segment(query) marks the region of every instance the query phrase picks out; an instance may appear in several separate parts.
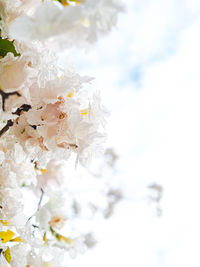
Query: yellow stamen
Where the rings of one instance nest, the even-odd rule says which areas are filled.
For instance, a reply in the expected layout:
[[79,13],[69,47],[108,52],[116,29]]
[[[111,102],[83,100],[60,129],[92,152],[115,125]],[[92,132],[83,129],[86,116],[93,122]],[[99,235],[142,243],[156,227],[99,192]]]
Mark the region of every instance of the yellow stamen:
[[41,173],[44,174],[47,172],[47,169],[40,169]]
[[58,241],[64,240],[65,242],[71,245],[73,244],[73,240],[64,236],[63,236],[56,232],[55,231],[51,226],[50,229],[50,230],[53,236],[55,236]]
[[5,154],[7,151],[7,149],[4,145],[2,149]]
[[47,245],[47,241],[46,234],[45,232],[43,237],[44,245]]
[[70,4],[66,1],[68,0],[62,0],[60,1],[63,6],[68,6]]
[[74,90],[73,90],[67,95],[69,98],[73,97],[74,93]]
[[10,241],[15,234],[11,231],[8,229],[7,232],[3,231],[0,232],[0,238],[2,241],[2,243],[6,243],[6,242]]
[[82,115],[82,116],[86,116],[88,113],[88,108],[82,110],[80,111]]
[[7,220],[0,220],[0,222],[1,222],[3,226],[8,226],[9,225],[9,221]]
[[11,254],[9,246],[3,253],[4,256],[8,263],[12,262],[11,261]]
[[81,22],[83,26],[88,27],[90,26],[90,21],[86,18],[81,18],[80,21]]
[[68,0],[69,1],[66,0],[59,0],[60,3],[64,6],[69,6],[69,5],[68,1],[70,2],[74,2],[77,6],[81,1],[82,0],[76,1],[78,0]]
[[25,131],[25,128],[20,131],[22,135]]
[[24,242],[24,240],[22,240],[20,236],[19,236],[15,238],[10,240],[12,242]]
[[72,244],[73,242],[71,239],[61,235],[58,235],[60,236],[56,239],[61,240],[63,240],[69,244]]

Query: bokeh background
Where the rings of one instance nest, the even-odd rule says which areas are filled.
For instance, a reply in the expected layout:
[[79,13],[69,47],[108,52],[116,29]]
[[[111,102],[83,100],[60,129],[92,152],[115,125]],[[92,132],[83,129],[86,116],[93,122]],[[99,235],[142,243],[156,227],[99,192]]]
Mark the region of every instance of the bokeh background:
[[112,217],[107,220],[97,220],[94,229],[99,241],[95,247],[71,262],[72,267],[82,266],[93,267],[112,266],[119,267],[123,266],[130,267],[200,267],[200,261],[200,90],[200,0],[195,0],[124,0],[125,11],[120,14],[117,26],[111,34],[98,42],[94,49],[88,53],[72,50],[65,55],[64,60],[76,62],[76,67],[80,73],[96,77],[94,82],[97,88],[101,90],[102,101],[111,112],[107,126],[108,138],[106,146],[112,149],[118,158],[113,167],[113,171],[108,171],[104,174],[111,182],[120,187],[123,197],[117,204]]

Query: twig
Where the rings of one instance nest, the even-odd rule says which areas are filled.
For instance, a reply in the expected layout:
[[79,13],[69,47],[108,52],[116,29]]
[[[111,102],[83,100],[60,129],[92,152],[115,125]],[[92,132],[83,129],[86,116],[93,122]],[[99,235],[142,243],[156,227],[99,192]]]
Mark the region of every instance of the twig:
[[[44,191],[41,187],[41,196],[38,204],[37,211],[35,212],[39,211],[41,204],[44,194]],[[27,219],[29,220],[27,221],[30,221],[33,217],[35,214],[35,213]]]
[[25,104],[24,103],[21,107],[17,108],[18,109],[14,112],[12,112],[12,114],[20,116],[21,112],[23,111],[27,112],[30,108],[31,110],[31,105]]
[[39,229],[39,226],[38,226],[34,224],[32,224],[33,227]]
[[6,93],[2,90],[0,88],[0,94],[2,98],[2,108],[4,112],[5,110],[5,101],[9,96],[13,95],[22,96],[17,92],[10,92]]
[[7,131],[8,131],[11,126],[13,126],[13,121],[12,120],[8,120],[6,125],[0,130],[0,137]]
[[44,194],[44,191],[41,187],[41,195],[38,205],[37,211],[39,211],[41,204]]

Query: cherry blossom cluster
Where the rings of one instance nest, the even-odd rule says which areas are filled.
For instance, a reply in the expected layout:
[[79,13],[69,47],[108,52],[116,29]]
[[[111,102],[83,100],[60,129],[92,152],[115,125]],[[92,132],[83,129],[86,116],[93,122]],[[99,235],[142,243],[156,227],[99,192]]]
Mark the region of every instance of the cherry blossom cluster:
[[[83,252],[92,242],[91,236],[75,232],[68,219],[78,214],[70,195],[63,188],[63,182],[65,178],[65,172],[64,164],[72,154],[76,155],[75,164],[87,165],[93,157],[102,154],[103,150],[102,145],[105,139],[104,126],[108,112],[101,103],[99,91],[92,93],[90,89],[93,78],[79,75],[71,66],[63,68],[59,64],[55,50],[72,47],[86,48],[108,32],[115,25],[118,13],[122,8],[116,0],[43,0],[0,0],[0,134],[0,267],[6,266],[19,267],[47,267],[68,266],[65,260],[66,254],[74,256],[79,252]],[[24,195],[26,191],[34,193],[38,203],[36,211],[28,217],[24,210]],[[65,234],[61,231],[66,225]]]

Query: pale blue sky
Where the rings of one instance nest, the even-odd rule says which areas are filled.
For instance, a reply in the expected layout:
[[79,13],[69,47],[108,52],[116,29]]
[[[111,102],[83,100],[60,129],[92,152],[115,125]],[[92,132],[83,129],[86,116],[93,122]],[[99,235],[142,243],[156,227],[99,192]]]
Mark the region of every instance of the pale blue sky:
[[[112,146],[120,156],[117,179],[121,179],[126,198],[119,206],[114,217],[105,225],[97,225],[97,231],[104,232],[104,242],[100,242],[96,249],[88,253],[75,262],[72,267],[76,266],[155,267],[200,267],[200,246],[200,137],[200,9],[200,0],[130,0],[124,1],[127,6],[125,13],[121,15],[117,27],[110,36],[99,42],[95,49],[87,54],[76,52],[76,60],[78,69],[82,72],[96,77],[95,85],[101,90],[103,101],[112,113],[108,123],[108,146]],[[148,193],[146,186],[153,181],[162,184],[164,188],[164,194],[161,204],[163,212],[162,218],[155,218],[153,207],[148,205],[146,198]],[[68,57],[74,59],[75,52]]]

